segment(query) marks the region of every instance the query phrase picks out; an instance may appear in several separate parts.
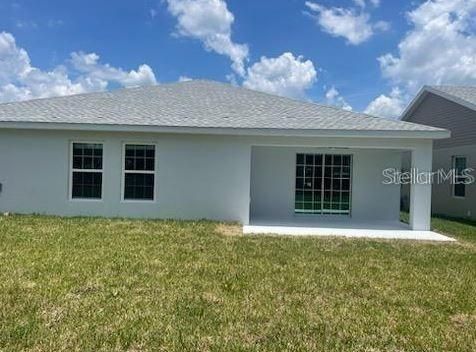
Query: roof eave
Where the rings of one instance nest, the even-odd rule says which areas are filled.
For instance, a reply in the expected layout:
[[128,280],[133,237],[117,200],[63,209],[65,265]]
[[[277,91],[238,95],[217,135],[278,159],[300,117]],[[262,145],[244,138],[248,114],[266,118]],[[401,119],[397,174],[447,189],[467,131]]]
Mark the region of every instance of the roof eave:
[[409,118],[415,109],[419,106],[421,102],[428,93],[429,92],[428,88],[430,88],[427,86],[423,86],[417,94],[406,107],[400,116],[400,120],[404,121],[408,121]]
[[15,129],[58,130],[92,131],[113,132],[165,133],[188,134],[236,135],[239,136],[263,136],[316,137],[337,137],[368,138],[401,138],[424,139],[440,139],[449,138],[451,134],[450,131],[442,129],[413,131],[397,130],[352,130],[330,129],[290,129],[266,128],[193,127],[134,125],[70,123],[38,122],[15,122],[1,121],[0,128]]
[[454,96],[445,92],[435,89],[430,86],[424,86],[419,92],[416,96],[409,104],[402,113],[400,119],[407,122],[411,115],[414,111],[422,102],[426,96],[430,93],[434,94],[455,103],[463,106],[472,110],[476,111],[476,105]]
[[426,87],[427,91],[434,94],[438,95],[446,99],[463,106],[469,109],[476,111],[476,105],[466,100],[448,93],[435,89],[431,87]]

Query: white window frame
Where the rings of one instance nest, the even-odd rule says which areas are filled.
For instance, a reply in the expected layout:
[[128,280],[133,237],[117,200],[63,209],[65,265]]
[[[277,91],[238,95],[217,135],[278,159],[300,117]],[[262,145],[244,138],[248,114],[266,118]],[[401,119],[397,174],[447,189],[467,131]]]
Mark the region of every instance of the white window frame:
[[[103,192],[104,194],[104,161],[105,163],[104,142],[102,141],[92,141],[74,140],[70,140],[70,161],[69,170],[70,168],[69,177],[69,201],[76,202],[102,202],[104,197]],[[102,145],[102,149],[103,153],[102,158],[102,169],[73,169],[73,149],[74,151],[73,145],[75,144],[98,144]],[[100,173],[102,174],[101,181],[101,198],[73,198],[73,172],[83,172]]]
[[466,199],[466,190],[467,192],[466,185],[465,186],[465,196],[457,196],[455,193],[456,180],[458,176],[456,174],[456,159],[461,158],[465,159],[465,163],[467,168],[467,163],[468,159],[467,156],[461,155],[455,155],[453,156],[452,157],[452,168],[455,173],[453,175],[452,193],[452,197],[456,199]]
[[[158,148],[157,143],[153,142],[131,141],[122,142],[121,170],[122,168],[121,183],[121,203],[156,203],[157,199],[158,177]],[[125,199],[125,176],[127,173],[142,174],[154,174],[154,183],[153,198],[152,200],[146,199]],[[126,145],[134,145],[155,146],[154,171],[142,170],[125,170],[125,162],[126,152],[125,154]]]

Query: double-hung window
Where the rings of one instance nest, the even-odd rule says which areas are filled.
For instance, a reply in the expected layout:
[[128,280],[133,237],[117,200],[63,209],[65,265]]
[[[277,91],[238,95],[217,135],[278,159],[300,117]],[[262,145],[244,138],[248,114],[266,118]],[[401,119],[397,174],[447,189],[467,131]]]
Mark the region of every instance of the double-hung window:
[[98,200],[102,198],[103,166],[103,145],[99,143],[86,143],[72,142],[71,175],[71,199],[94,199]]
[[123,177],[123,200],[154,201],[155,197],[156,155],[156,148],[154,144],[124,144]]
[[459,198],[464,198],[466,194],[466,187],[465,183],[466,179],[464,175],[463,176],[463,172],[467,167],[467,161],[466,157],[460,156],[454,156],[452,159],[454,176],[453,189],[453,196]]
[[295,208],[295,213],[314,214],[350,214],[351,210],[351,189],[352,155],[322,154],[297,154],[296,165]]

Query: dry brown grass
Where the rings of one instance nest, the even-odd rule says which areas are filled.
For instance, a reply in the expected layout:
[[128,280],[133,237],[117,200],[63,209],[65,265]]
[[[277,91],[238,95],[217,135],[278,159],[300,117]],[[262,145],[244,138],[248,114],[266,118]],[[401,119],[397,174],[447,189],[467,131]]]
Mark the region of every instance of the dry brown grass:
[[243,236],[242,226],[238,224],[232,223],[218,223],[216,226],[215,231],[219,234],[228,237],[238,237]]

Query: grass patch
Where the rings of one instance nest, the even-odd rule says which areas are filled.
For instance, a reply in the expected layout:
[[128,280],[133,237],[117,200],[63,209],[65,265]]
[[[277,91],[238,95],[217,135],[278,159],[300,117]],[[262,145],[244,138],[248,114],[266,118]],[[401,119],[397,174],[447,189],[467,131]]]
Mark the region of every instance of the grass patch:
[[236,227],[208,222],[153,221],[27,216],[7,216],[0,219],[0,351],[271,351],[284,350],[307,351],[472,351],[476,345],[476,226],[447,219],[435,219],[432,227],[460,240],[451,244],[328,238],[250,237],[238,235]]

